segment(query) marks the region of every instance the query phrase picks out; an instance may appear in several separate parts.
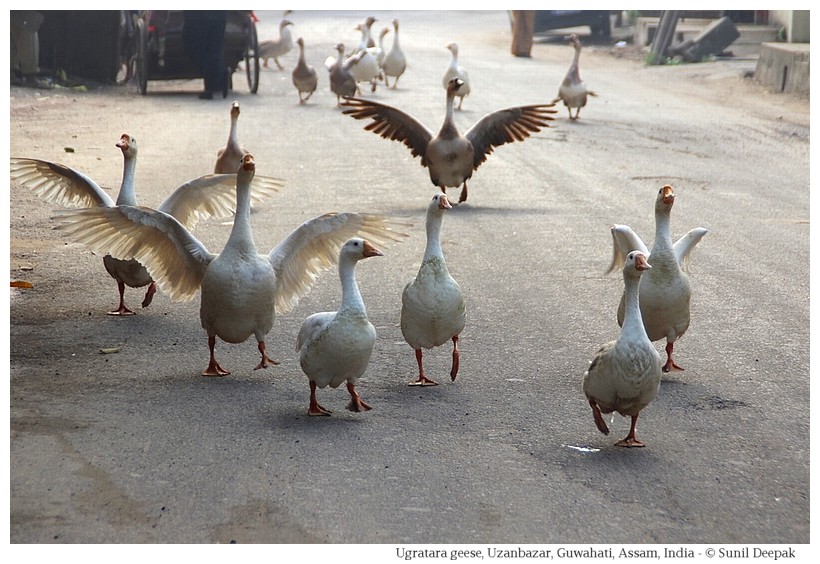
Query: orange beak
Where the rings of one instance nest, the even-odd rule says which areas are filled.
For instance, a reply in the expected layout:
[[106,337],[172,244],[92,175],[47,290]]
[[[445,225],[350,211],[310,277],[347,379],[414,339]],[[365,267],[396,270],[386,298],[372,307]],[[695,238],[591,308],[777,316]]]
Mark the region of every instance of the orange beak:
[[644,271],[653,267],[647,262],[645,255],[641,254],[637,254],[635,262],[636,269],[640,271]]
[[672,205],[675,199],[675,195],[673,189],[670,185],[665,185],[662,189],[662,200],[664,204],[668,205]]
[[366,258],[376,256],[383,256],[383,253],[378,249],[372,245],[369,241],[365,240],[363,243],[363,256]]
[[243,156],[242,162],[242,166],[244,170],[249,171],[255,170],[255,163],[254,158],[249,152]]
[[129,146],[128,138],[128,134],[123,134],[120,139],[120,140],[115,146],[123,150],[127,150]]
[[439,209],[452,209],[452,205],[450,204],[448,199],[446,195],[442,194],[439,198]]

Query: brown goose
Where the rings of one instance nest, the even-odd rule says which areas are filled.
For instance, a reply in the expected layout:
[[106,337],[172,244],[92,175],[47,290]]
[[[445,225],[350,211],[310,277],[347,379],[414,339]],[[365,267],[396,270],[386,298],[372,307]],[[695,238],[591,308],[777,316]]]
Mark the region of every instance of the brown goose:
[[214,169],[214,173],[221,174],[235,174],[243,157],[248,151],[238,143],[237,130],[238,118],[240,114],[240,105],[238,101],[233,101],[230,112],[230,125],[229,136],[225,147],[219,149]]
[[273,59],[279,70],[283,70],[284,68],[279,61],[278,58],[283,56],[291,50],[293,46],[292,36],[288,27],[294,23],[284,18],[280,23],[279,28],[279,39],[260,41],[258,47],[258,54],[260,59],[263,59],[263,67],[268,68],[269,59]]
[[[579,60],[581,49],[581,43],[576,34],[571,34],[565,38],[573,45],[575,51],[575,55],[568,71],[560,86],[558,95],[553,102],[563,101],[568,110],[570,120],[578,120],[580,109],[586,105],[588,96],[598,96],[595,92],[588,90],[585,84],[580,77],[579,70]],[[577,109],[573,118],[572,111],[573,108]]]
[[425,126],[407,113],[390,106],[369,100],[357,98],[346,98],[342,105],[348,108],[342,112],[358,119],[373,119],[365,128],[387,139],[400,141],[410,149],[413,156],[421,156],[421,165],[428,168],[432,183],[446,193],[446,187],[462,187],[459,203],[467,199],[467,181],[493,150],[498,146],[515,141],[521,141],[548,125],[548,121],[554,119],[554,103],[514,107],[497,110],[485,115],[462,135],[457,129],[454,119],[454,97],[464,81],[454,77],[448,84],[446,99],[446,115],[439,133],[435,135]]
[[[311,96],[317,87],[318,81],[317,73],[313,67],[306,62],[304,52],[304,42],[302,37],[298,37],[296,41],[299,48],[299,57],[297,63],[292,72],[292,81],[298,92],[300,104],[304,104]],[[303,98],[304,93],[308,94]]]
[[339,106],[341,97],[353,96],[356,92],[357,88],[357,82],[351,71],[351,66],[360,59],[366,52],[362,51],[345,59],[344,54],[344,43],[337,43],[336,48],[338,53],[336,57],[328,57],[324,63],[329,72],[330,84],[330,89],[337,97],[337,106]]

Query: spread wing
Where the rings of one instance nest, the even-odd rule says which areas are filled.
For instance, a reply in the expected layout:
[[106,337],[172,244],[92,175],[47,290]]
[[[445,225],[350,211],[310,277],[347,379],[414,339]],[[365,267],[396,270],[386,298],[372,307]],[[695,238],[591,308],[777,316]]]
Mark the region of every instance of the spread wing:
[[108,254],[120,259],[135,259],[144,265],[161,290],[166,293],[175,301],[188,301],[196,294],[208,265],[215,257],[175,219],[166,213],[143,207],[117,206],[113,207],[96,207],[77,210],[58,210],[55,217],[61,222],[55,229],[63,231],[72,240],[85,244],[97,253]]
[[[236,173],[231,174],[209,174],[189,181],[179,187],[159,206],[158,210],[170,214],[189,230],[193,229],[200,219],[211,217],[218,219],[233,216],[236,206]],[[251,185],[251,202],[257,204],[272,196],[284,185],[284,181],[276,178],[264,176],[254,176]]]
[[556,113],[554,103],[514,107],[494,111],[484,116],[465,133],[465,137],[472,143],[474,150],[474,169],[484,162],[489,154],[498,146],[516,141],[522,141],[532,133],[537,132],[544,127],[550,127],[548,122],[555,119],[552,114]]
[[640,250],[644,255],[648,257],[650,253],[649,249],[632,228],[626,225],[615,224],[610,228],[613,242],[613,258],[607,273],[622,269],[627,255],[634,250]]
[[38,196],[48,202],[70,207],[115,206],[115,202],[94,180],[82,173],[64,165],[43,160],[28,158],[12,158],[10,160],[10,177],[32,191]]
[[308,293],[321,272],[337,264],[339,252],[345,241],[354,236],[362,237],[377,245],[384,245],[401,240],[406,234],[394,231],[393,227],[409,227],[410,224],[397,222],[381,216],[355,213],[329,213],[307,221],[295,230],[269,253],[269,257],[276,276],[276,287],[275,310],[277,314],[287,313],[298,303],[299,299]]
[[346,97],[341,105],[347,108],[341,112],[357,119],[372,119],[363,129],[376,133],[386,139],[399,141],[409,148],[413,157],[422,156],[422,165],[425,165],[424,154],[430,141],[433,137],[433,133],[425,126],[413,117],[406,113],[393,107],[370,100],[351,97]]
[[707,228],[699,227],[691,230],[676,241],[673,246],[673,251],[677,261],[681,268],[688,271],[688,264],[691,252],[700,241],[705,234],[709,232]]

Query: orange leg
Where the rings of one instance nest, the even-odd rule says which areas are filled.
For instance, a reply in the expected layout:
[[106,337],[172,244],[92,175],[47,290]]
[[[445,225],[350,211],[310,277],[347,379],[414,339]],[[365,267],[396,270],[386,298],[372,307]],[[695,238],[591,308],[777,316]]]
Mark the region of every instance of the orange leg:
[[330,416],[332,412],[319,404],[316,398],[316,385],[314,381],[310,381],[310,403],[308,413],[309,416]]
[[270,365],[276,365],[280,364],[280,362],[269,358],[266,354],[266,347],[264,341],[258,341],[258,349],[261,354],[262,358],[259,364],[254,369],[266,368]]
[[366,411],[372,408],[364,402],[361,398],[357,392],[353,383],[349,382],[348,381],[347,386],[348,392],[350,393],[351,399],[350,403],[348,404],[347,409],[354,412],[359,412]]
[[126,307],[124,300],[124,294],[125,286],[124,282],[118,280],[119,300],[119,305],[118,309],[111,311],[107,312],[108,315],[117,316],[125,316],[136,315],[135,312]]
[[665,348],[667,356],[667,360],[663,368],[663,372],[670,372],[670,370],[683,371],[684,369],[673,361],[672,356],[674,342],[668,342]]
[[208,341],[210,352],[210,358],[208,367],[202,373],[203,376],[221,377],[230,374],[230,372],[222,368],[216,360],[215,357],[215,336],[209,334]]
[[148,307],[152,301],[154,295],[156,291],[156,282],[151,282],[148,287],[143,301],[141,305],[144,308]]
[[458,203],[461,203],[467,200],[468,189],[467,185],[467,181],[465,180],[461,191]]
[[635,434],[636,426],[639,414],[637,414],[631,417],[631,425],[629,433],[625,438],[615,444],[619,446],[630,448],[644,447],[646,445],[637,439]]
[[592,409],[595,423],[600,432],[606,435],[610,433],[607,425],[598,406],[594,400],[589,399],[589,403]]
[[438,383],[427,378],[424,374],[422,359],[422,349],[416,349],[415,354],[419,371],[419,378],[415,381],[409,383],[408,386],[433,386]]
[[451,373],[450,371],[451,380],[455,381],[459,368],[459,364],[460,354],[458,348],[458,335],[454,335],[452,339],[453,343],[452,364]]

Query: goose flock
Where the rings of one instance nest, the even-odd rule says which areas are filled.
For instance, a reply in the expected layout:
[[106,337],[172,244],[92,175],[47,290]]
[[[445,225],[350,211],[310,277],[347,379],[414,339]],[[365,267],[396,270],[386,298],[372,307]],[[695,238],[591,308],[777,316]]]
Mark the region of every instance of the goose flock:
[[[346,409],[357,413],[371,410],[355,386],[369,366],[378,339],[356,279],[357,264],[364,259],[384,256],[386,248],[405,239],[414,222],[356,211],[324,213],[302,223],[270,251],[258,252],[251,223],[251,205],[268,199],[285,185],[282,180],[256,174],[256,157],[238,141],[239,101],[230,105],[228,142],[218,150],[213,172],[183,184],[155,208],[138,205],[136,195],[137,139],[124,133],[116,144],[123,156],[124,170],[116,202],[90,176],[61,164],[33,158],[13,157],[10,162],[11,179],[46,201],[64,207],[55,213],[60,233],[104,256],[105,269],[118,285],[119,305],[108,315],[136,315],[125,303],[125,287],[147,288],[142,306],[147,307],[158,290],[174,301],[188,301],[200,295],[200,323],[207,339],[208,357],[202,376],[222,377],[232,374],[216,359],[216,340],[238,345],[254,337],[259,355],[258,370],[277,365],[266,342],[276,316],[287,314],[307,295],[322,272],[336,266],[342,291],[338,309],[311,314],[302,323],[294,343],[309,386],[308,416],[329,416],[333,411],[319,404],[316,390],[345,384],[351,399]],[[427,205],[424,218],[426,245],[418,270],[396,295],[400,332],[415,355],[418,373],[408,386],[430,387],[438,384],[424,372],[423,352],[452,342],[451,382],[455,382],[460,368],[459,338],[467,325],[467,298],[448,270],[441,242],[444,216],[468,199],[467,181],[497,147],[525,139],[554,125],[557,103],[562,100],[573,122],[594,92],[588,90],[579,75],[580,41],[576,35],[566,37],[576,52],[556,98],[550,102],[505,108],[485,114],[462,134],[455,125],[455,113],[472,90],[468,73],[459,65],[459,47],[454,41],[445,45],[452,57],[442,79],[445,90],[444,120],[437,133],[406,112],[362,96],[359,83],[369,83],[372,94],[381,80],[394,90],[409,66],[399,43],[399,20],[392,19],[393,45],[387,50],[382,43],[392,28],[384,26],[376,43],[370,31],[377,19],[370,17],[356,26],[361,35],[354,51],[346,54],[343,40],[335,44],[336,55],[325,60],[330,90],[343,114],[367,122],[364,129],[405,145],[421,162],[437,191]],[[629,434],[615,445],[626,447],[643,447],[635,432],[639,414],[657,397],[663,372],[684,369],[672,359],[674,346],[690,326],[691,285],[687,272],[688,257],[709,230],[695,227],[673,243],[670,216],[676,196],[671,185],[662,186],[655,197],[655,234],[652,251],[627,224],[610,226],[613,250],[609,272],[621,271],[624,285],[620,303],[613,310],[621,331],[616,339],[601,346],[590,362],[581,386],[599,432],[610,434],[603,415],[616,412],[631,419]],[[200,219],[232,217],[231,232],[219,253],[212,252],[191,233]],[[304,37],[295,39],[300,53],[291,78],[303,106],[318,89],[317,71],[306,61]],[[282,69],[279,58],[292,49],[291,20],[282,19],[279,39],[260,43],[260,57],[270,57]],[[445,189],[461,187],[458,202],[451,201]],[[666,362],[652,343],[665,340]]]

